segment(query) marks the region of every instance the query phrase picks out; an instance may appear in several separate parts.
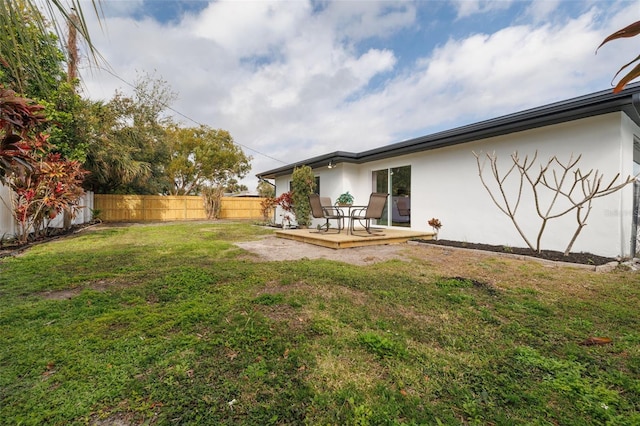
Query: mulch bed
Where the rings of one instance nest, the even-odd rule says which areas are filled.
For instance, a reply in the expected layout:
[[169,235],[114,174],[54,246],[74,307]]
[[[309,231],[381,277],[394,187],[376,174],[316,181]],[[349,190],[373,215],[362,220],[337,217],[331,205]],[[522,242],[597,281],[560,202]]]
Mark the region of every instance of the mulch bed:
[[429,240],[417,239],[413,241],[428,244],[481,250],[499,253],[505,253],[529,256],[547,260],[598,266],[613,262],[617,262],[618,259],[600,256],[589,253],[571,253],[567,256],[558,251],[544,250],[539,253],[527,248],[520,248],[498,245],[494,245],[446,240]]

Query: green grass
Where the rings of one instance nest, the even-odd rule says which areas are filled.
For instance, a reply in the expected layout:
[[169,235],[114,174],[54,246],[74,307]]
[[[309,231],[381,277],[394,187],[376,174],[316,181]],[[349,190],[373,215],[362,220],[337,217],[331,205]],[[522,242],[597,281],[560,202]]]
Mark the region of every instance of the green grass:
[[[437,424],[640,425],[640,278],[633,272],[596,273],[564,268],[550,271],[537,263],[487,258],[481,262],[466,262],[453,274],[429,259],[413,257],[415,250],[408,249],[406,261],[393,260],[365,267],[324,260],[258,262],[233,244],[271,231],[245,224],[184,224],[110,228],[36,246],[19,256],[0,261],[0,418],[3,424],[41,425],[92,424],[98,421],[123,420],[131,424],[267,424],[352,425]],[[583,346],[578,344],[589,336],[607,336],[614,340],[609,346]]]

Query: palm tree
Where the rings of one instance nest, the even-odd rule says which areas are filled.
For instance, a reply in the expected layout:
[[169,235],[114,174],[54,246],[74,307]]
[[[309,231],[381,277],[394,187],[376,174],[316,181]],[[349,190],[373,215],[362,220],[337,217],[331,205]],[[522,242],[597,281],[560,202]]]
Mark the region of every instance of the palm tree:
[[[30,115],[34,107],[43,108],[29,100],[16,95],[14,90],[24,94],[28,91],[39,98],[45,98],[47,90],[60,81],[61,75],[60,63],[65,59],[61,52],[65,51],[63,30],[69,24],[86,44],[94,62],[101,58],[92,43],[82,8],[80,0],[49,0],[39,3],[45,5],[46,18],[37,6],[37,0],[0,0],[0,81],[7,83],[9,87],[0,86],[0,108],[3,112],[2,117],[10,117],[5,114],[8,110]],[[24,135],[19,136],[20,130],[14,129],[17,115],[13,113],[14,120],[10,122],[0,121],[0,184],[8,171],[12,166],[23,164],[23,150],[18,146]],[[92,0],[93,9],[100,21],[101,15],[100,0]],[[57,38],[51,32],[52,26],[58,34]]]
[[[97,63],[101,58],[92,42],[80,0],[49,0],[41,3],[34,0],[0,0],[0,68],[0,74],[5,67],[12,75],[20,76],[28,71],[32,79],[38,79],[44,82],[51,77],[47,74],[50,70],[39,61],[43,57],[52,58],[58,56],[60,51],[66,52],[64,31],[68,25],[72,27],[81,39],[85,42],[93,62]],[[92,0],[91,4],[99,20],[102,15],[101,11],[100,0]],[[23,92],[23,80],[18,78],[19,82],[14,89]],[[52,27],[58,39],[52,42]],[[45,4],[43,12],[38,8],[37,4]]]

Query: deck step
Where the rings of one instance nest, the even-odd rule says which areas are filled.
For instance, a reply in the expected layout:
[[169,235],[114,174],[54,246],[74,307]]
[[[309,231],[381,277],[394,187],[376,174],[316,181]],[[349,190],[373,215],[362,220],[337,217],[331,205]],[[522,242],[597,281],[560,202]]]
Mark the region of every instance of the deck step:
[[313,229],[291,229],[274,231],[277,237],[293,240],[334,249],[343,249],[357,247],[377,245],[396,244],[403,243],[416,238],[428,240],[434,238],[434,233],[427,231],[418,231],[402,230],[390,228],[384,228],[382,232],[368,236],[348,235],[345,229],[340,233],[318,233]]

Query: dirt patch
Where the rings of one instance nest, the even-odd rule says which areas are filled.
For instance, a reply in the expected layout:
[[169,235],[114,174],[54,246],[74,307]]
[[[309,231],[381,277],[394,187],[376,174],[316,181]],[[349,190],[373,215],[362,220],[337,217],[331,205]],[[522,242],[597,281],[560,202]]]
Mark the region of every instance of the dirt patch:
[[101,280],[92,283],[89,285],[76,287],[71,289],[55,290],[47,291],[39,293],[38,296],[42,297],[49,300],[65,300],[70,299],[78,295],[82,290],[87,289],[91,289],[99,292],[103,292],[120,285],[114,281],[106,280]]
[[285,261],[307,259],[325,259],[360,265],[372,264],[392,259],[407,259],[402,253],[408,246],[403,244],[391,245],[369,246],[338,250],[272,236],[268,236],[262,239],[253,241],[236,243],[237,246],[254,254],[262,261]]

